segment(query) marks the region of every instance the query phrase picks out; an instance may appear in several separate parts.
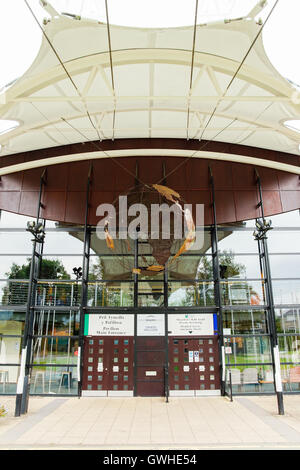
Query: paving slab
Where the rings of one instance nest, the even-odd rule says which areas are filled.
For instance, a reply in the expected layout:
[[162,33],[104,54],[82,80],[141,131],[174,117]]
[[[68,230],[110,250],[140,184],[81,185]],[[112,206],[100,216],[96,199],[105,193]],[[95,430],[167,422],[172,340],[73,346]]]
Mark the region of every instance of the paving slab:
[[278,415],[276,396],[238,396],[231,402],[225,397],[194,397],[170,398],[167,404],[163,398],[110,397],[106,398],[85,397],[80,399],[73,397],[30,397],[28,414],[18,418],[14,417],[15,397],[2,397],[1,401],[9,411],[6,417],[0,419],[0,449],[146,449],[265,449],[300,449],[300,395],[284,396],[285,416]]

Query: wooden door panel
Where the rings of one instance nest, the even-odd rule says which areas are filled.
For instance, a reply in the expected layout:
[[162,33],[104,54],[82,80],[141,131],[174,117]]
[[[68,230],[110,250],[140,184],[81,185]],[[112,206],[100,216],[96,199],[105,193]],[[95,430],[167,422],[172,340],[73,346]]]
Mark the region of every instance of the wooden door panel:
[[121,390],[133,390],[133,337],[110,337],[88,336],[85,337],[83,359],[84,368],[83,369],[83,390],[96,391],[105,391],[112,390],[116,391]]
[[169,337],[169,382],[170,390],[186,391],[213,390],[220,388],[219,368],[218,357],[218,342],[217,337],[195,338],[177,338]]
[[136,376],[137,380],[136,389],[137,396],[164,396],[164,377],[165,355],[165,341],[164,337],[138,337],[136,341],[136,365],[137,369]]

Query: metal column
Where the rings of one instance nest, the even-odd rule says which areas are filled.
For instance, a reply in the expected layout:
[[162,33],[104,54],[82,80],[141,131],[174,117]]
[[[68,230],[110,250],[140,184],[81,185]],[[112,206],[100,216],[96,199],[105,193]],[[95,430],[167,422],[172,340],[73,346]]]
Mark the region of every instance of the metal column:
[[218,312],[217,316],[218,320],[218,331],[219,339],[218,343],[219,347],[219,361],[221,384],[221,395],[224,396],[225,394],[225,360],[224,347],[223,324],[223,314],[221,292],[220,266],[219,262],[218,245],[218,238],[217,221],[216,212],[215,195],[214,180],[212,170],[209,166],[209,171],[211,190],[211,203],[213,219],[213,223],[211,229],[212,258],[213,268],[214,285],[215,305],[217,306]]
[[[24,333],[22,340],[22,345],[20,371],[17,384],[15,414],[16,418],[22,414],[26,414],[28,410],[29,393],[30,385],[30,378],[32,370],[32,349],[33,333],[34,311],[37,283],[40,273],[43,249],[44,236],[38,238],[38,233],[30,232],[34,234],[33,244],[33,248],[31,260],[26,310]],[[42,195],[44,186],[46,183],[46,168],[42,174],[40,180],[40,185],[35,226],[36,228],[40,222],[41,209],[44,208],[42,201]],[[45,223],[44,219],[42,233],[44,233]]]
[[[134,350],[133,371],[133,395],[137,397],[137,319],[138,297],[138,275],[135,271],[134,276],[134,340],[133,338],[134,344]],[[134,241],[134,268],[138,270],[138,252],[139,242],[138,237]]]
[[85,316],[87,307],[88,293],[89,263],[90,259],[90,250],[91,228],[88,224],[89,206],[90,187],[92,180],[92,165],[91,165],[88,176],[86,194],[85,222],[84,231],[83,257],[82,274],[82,281],[81,298],[79,311],[80,313],[79,339],[78,354],[78,367],[77,371],[78,379],[78,397],[82,396],[82,387],[83,365],[83,357],[84,335],[84,328]]
[[169,400],[169,347],[168,324],[168,310],[167,312],[168,304],[168,271],[167,264],[165,264],[164,275],[164,306],[165,328],[165,363],[164,372],[165,378],[164,376],[165,384],[165,392],[166,402],[170,401]]
[[[276,326],[273,293],[272,282],[269,258],[266,231],[259,234],[256,238],[258,242],[258,247],[260,259],[260,263],[262,270],[262,274],[265,281],[265,288],[264,292],[267,302],[267,310],[269,331],[271,346],[271,352],[273,371],[274,383],[274,387],[277,398],[278,411],[279,415],[284,415],[284,410],[282,386],[280,361],[279,352],[277,331]],[[263,201],[262,193],[261,180],[257,170],[255,170],[256,176],[256,180],[259,196],[259,202],[257,207],[261,209],[261,214],[263,225],[265,221]]]

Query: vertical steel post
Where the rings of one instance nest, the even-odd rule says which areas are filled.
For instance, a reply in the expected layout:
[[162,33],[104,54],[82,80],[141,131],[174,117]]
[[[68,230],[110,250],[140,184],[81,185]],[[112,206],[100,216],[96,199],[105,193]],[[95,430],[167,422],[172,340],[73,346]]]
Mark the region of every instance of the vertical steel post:
[[168,325],[168,310],[167,312],[168,304],[168,271],[167,264],[165,264],[164,275],[164,308],[165,330],[165,391],[166,401],[168,404],[169,398],[169,348]]
[[[133,338],[134,344],[134,350],[133,371],[133,395],[137,397],[137,324],[138,294],[138,275],[136,271],[134,274],[134,340]],[[134,268],[138,270],[138,255],[139,251],[138,238],[138,233],[134,243]]]
[[80,305],[79,310],[80,314],[79,335],[78,358],[77,378],[78,382],[78,397],[80,398],[82,394],[83,359],[84,337],[84,328],[85,318],[88,296],[89,263],[90,257],[90,248],[91,232],[91,228],[88,224],[89,206],[90,189],[92,181],[92,164],[89,170],[87,182],[86,195],[85,218],[84,232],[83,255],[82,278],[82,284]]
[[211,190],[211,203],[213,219],[213,222],[211,230],[212,256],[214,284],[215,303],[217,307],[218,312],[217,316],[218,320],[218,331],[219,339],[218,343],[219,347],[219,363],[221,382],[221,395],[225,397],[225,358],[224,347],[223,324],[223,313],[221,295],[220,267],[219,259],[218,246],[218,240],[217,219],[216,212],[215,195],[214,180],[212,170],[209,166],[209,171]]
[[[257,239],[258,242],[261,265],[266,285],[265,293],[267,302],[268,322],[271,347],[271,352],[273,371],[274,383],[274,387],[277,398],[278,411],[279,415],[284,415],[284,410],[282,386],[280,360],[279,353],[278,340],[275,317],[275,313],[273,293],[272,282],[268,250],[267,239],[265,233],[263,236]],[[261,216],[264,221],[264,210],[262,193],[261,180],[257,170],[255,170],[256,174],[256,181],[259,194],[259,201],[258,205],[261,209]]]
[[[133,279],[134,287],[134,296],[133,300],[134,310],[134,328],[133,349],[134,353],[133,364],[133,395],[137,397],[137,339],[138,341],[137,334],[137,328],[138,314],[137,316],[138,308],[138,291],[139,287],[138,276],[137,271],[135,271]],[[139,265],[139,239],[138,235],[139,227],[137,227],[136,237],[134,240],[134,268],[138,271]],[[134,185],[137,193],[139,189],[139,165],[137,160],[136,161]]]
[[[30,378],[32,367],[32,349],[33,333],[34,311],[36,289],[41,265],[44,239],[40,242],[38,242],[36,237],[33,238],[33,247],[30,268],[26,310],[24,332],[22,339],[22,345],[20,370],[17,385],[16,397],[15,414],[16,417],[27,413],[28,409],[30,382]],[[46,183],[46,169],[41,173],[39,194],[37,207],[36,226],[40,223],[41,208],[44,207],[41,201],[42,199],[43,188]],[[45,220],[43,223],[45,229]]]

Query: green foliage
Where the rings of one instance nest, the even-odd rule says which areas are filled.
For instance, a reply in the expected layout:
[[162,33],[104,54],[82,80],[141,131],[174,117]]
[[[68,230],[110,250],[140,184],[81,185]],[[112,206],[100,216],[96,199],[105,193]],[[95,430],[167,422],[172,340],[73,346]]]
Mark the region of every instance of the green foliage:
[[[60,260],[56,259],[56,260],[43,259],[41,265],[40,278],[45,279],[70,279],[70,275],[68,274]],[[27,258],[28,263],[21,266],[13,263],[9,272],[5,274],[8,279],[29,279],[30,273],[31,258]]]
[[[243,264],[236,263],[234,257],[234,253],[231,251],[224,251],[219,256],[219,264],[227,267],[225,278],[232,278],[244,273],[246,268]],[[200,258],[198,270],[198,279],[201,280],[213,279],[213,268],[212,261],[211,257],[205,257]]]
[[[7,304],[22,305],[26,303],[27,299],[27,289],[28,283],[16,282],[8,282],[8,284],[3,290],[2,304]],[[60,260],[56,259],[56,260],[43,259],[41,265],[40,274],[39,278],[52,280],[59,279],[70,279],[70,277]],[[24,280],[28,280],[30,276],[31,258],[28,258],[26,264],[20,265],[13,263],[9,272],[5,273],[7,279]],[[60,291],[61,295],[63,292],[63,287]]]
[[4,417],[7,413],[7,412],[6,408],[2,405],[0,407],[0,417]]

